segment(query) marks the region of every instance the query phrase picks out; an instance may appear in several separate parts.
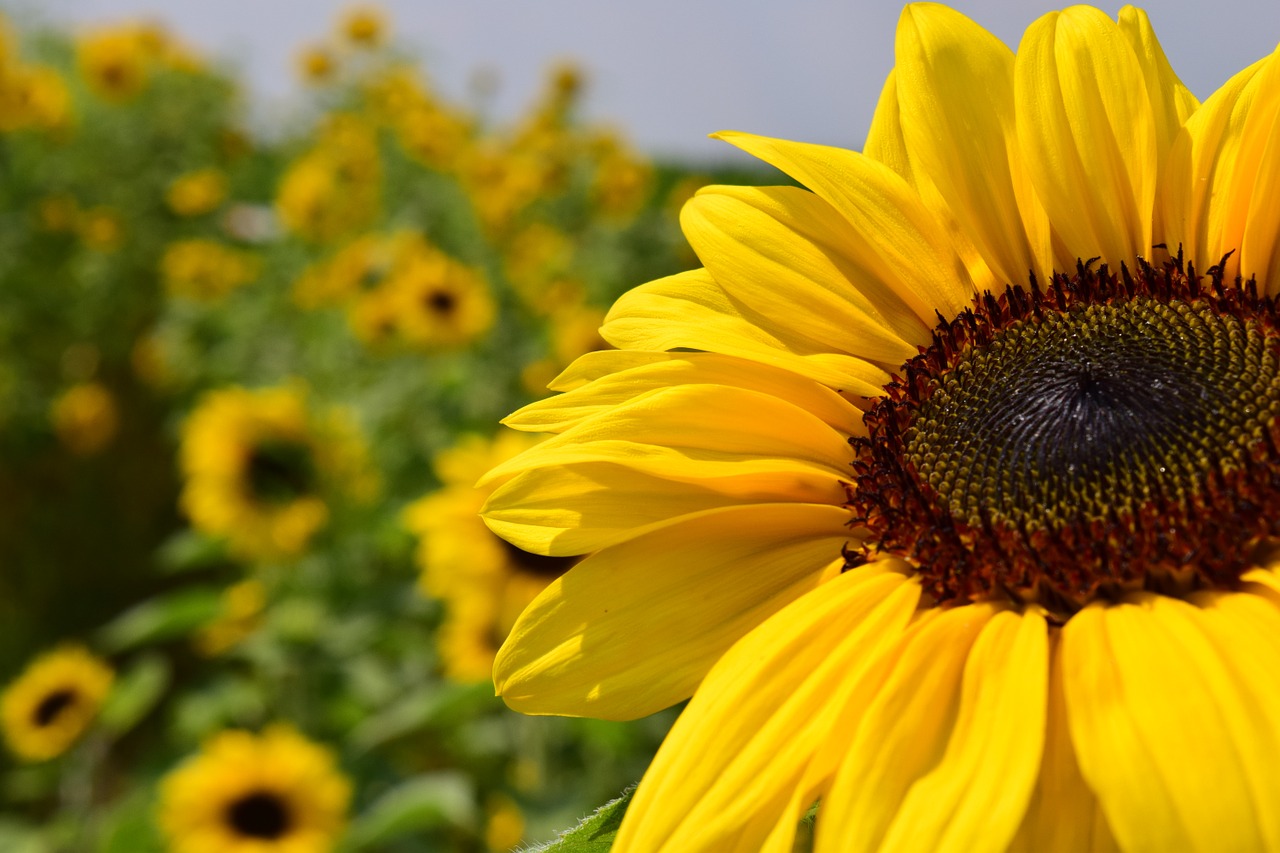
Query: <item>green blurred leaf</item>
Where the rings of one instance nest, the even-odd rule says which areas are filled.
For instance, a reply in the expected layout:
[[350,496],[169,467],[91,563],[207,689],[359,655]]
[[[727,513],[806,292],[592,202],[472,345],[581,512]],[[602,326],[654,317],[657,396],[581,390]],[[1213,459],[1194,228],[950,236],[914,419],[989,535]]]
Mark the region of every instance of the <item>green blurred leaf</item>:
[[477,820],[473,782],[462,772],[441,772],[415,777],[391,789],[371,805],[353,824],[347,838],[348,845],[354,849],[363,849],[414,833],[447,826],[475,827]]
[[578,826],[565,832],[556,840],[534,848],[528,853],[607,853],[612,846],[634,790],[630,788],[622,796],[597,809],[592,815],[582,820]]
[[97,848],[98,853],[159,853],[164,849],[163,842],[158,833],[155,818],[155,801],[152,792],[143,790],[135,792],[107,812],[102,819]]
[[162,657],[152,654],[141,658],[118,678],[102,711],[100,719],[103,726],[115,735],[123,734],[138,724],[155,706],[163,696],[171,681],[171,671],[168,663]]
[[215,566],[224,563],[227,559],[224,543],[193,530],[182,530],[170,536],[160,547],[157,552],[157,560],[160,568],[169,573],[177,573]]
[[126,611],[101,629],[97,639],[107,652],[114,653],[187,635],[216,616],[221,608],[221,590],[217,588],[201,587],[185,589],[146,601]]
[[0,849],[8,853],[52,853],[53,848],[52,844],[39,829],[16,819],[0,816]]
[[496,705],[491,683],[474,684],[452,684],[427,686],[411,693],[380,712],[368,717],[353,731],[349,741],[356,750],[370,750],[396,738],[452,720],[466,719]]

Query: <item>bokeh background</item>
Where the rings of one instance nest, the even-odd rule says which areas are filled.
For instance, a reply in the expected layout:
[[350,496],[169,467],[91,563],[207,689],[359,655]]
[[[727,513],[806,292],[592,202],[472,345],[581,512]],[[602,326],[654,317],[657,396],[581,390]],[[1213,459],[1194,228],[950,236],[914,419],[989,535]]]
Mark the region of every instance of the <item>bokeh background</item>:
[[[202,2],[56,1],[5,5],[0,41],[0,684],[0,851],[223,850],[310,833],[299,850],[486,851],[546,840],[639,778],[675,711],[631,723],[519,717],[492,696],[491,659],[522,607],[573,562],[511,550],[479,523],[481,474],[535,440],[497,426],[507,413],[589,376],[590,365],[556,379],[575,359],[605,347],[597,330],[611,301],[631,286],[698,265],[678,232],[678,208],[701,184],[781,181],[705,135],[726,127],[857,148],[891,61],[898,4],[853,2],[640,4],[388,1],[374,7],[298,0]],[[1148,7],[1174,66],[1202,98],[1232,71],[1274,49],[1280,5],[1242,0],[1214,5],[1168,2]],[[987,1],[956,4],[1011,45],[1048,3]]]

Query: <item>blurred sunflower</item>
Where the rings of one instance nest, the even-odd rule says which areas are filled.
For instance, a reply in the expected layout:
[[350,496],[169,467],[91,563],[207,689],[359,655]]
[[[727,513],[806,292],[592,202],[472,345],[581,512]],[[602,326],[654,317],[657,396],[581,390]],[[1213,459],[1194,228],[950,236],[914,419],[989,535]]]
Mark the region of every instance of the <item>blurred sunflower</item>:
[[455,348],[465,346],[489,330],[495,318],[495,306],[487,284],[479,272],[452,259],[437,250],[409,260],[402,270],[387,282],[386,288],[400,338],[410,346],[430,350]]
[[486,518],[493,530],[537,554],[588,557],[548,587],[521,617],[495,662],[495,684],[510,706],[528,712],[635,718],[694,695],[636,792],[614,850],[791,850],[798,819],[818,800],[817,850],[1280,849],[1280,582],[1274,561],[1280,534],[1280,224],[1272,191],[1279,171],[1280,53],[1244,69],[1200,107],[1171,70],[1144,12],[1126,6],[1117,21],[1081,5],[1036,20],[1015,53],[961,14],[934,4],[911,4],[898,22],[895,62],[862,153],[727,132],[720,137],[780,168],[808,189],[707,187],[684,207],[681,226],[706,267],[650,283],[619,299],[602,331],[622,351],[587,354],[555,382],[563,394],[515,413],[509,425],[557,434],[489,473]]
[[260,580],[250,578],[231,585],[223,591],[219,610],[214,619],[200,628],[193,637],[193,644],[199,653],[208,657],[220,655],[232,648],[251,635],[260,626],[267,599],[266,587]]
[[422,571],[418,585],[424,594],[444,601],[447,617],[440,631],[439,647],[446,676],[459,681],[478,681],[490,679],[494,656],[519,614],[548,583],[568,569],[574,560],[532,554],[516,549],[487,530],[478,513],[488,493],[474,488],[475,481],[488,470],[536,444],[536,439],[516,432],[504,431],[491,439],[472,435],[437,455],[434,463],[443,487],[408,506],[403,516],[406,527],[419,538],[417,558]]
[[114,677],[111,668],[80,645],[67,645],[48,652],[35,659],[18,678],[11,683],[0,697],[0,717],[6,741],[14,755],[26,761],[43,761],[60,755],[82,736],[97,715],[110,690]]
[[198,754],[164,778],[160,785],[159,822],[174,853],[320,853],[333,849],[344,830],[352,786],[337,768],[331,751],[304,738],[289,726],[277,725],[258,735],[239,730],[224,731],[211,738]]
[[357,501],[369,497],[375,488],[360,438],[346,418],[336,414],[321,418],[309,410],[304,392],[293,386],[254,390],[231,388],[209,393],[188,418],[183,430],[181,457],[186,480],[181,499],[183,508],[197,529],[226,539],[232,552],[245,559],[281,559],[298,556],[329,519],[331,498],[340,492]]
[[254,280],[258,274],[258,260],[247,253],[208,239],[194,238],[174,242],[167,246],[159,262],[160,276],[167,292],[172,295],[200,301],[216,301],[232,291]]
[[127,25],[100,30],[86,35],[76,45],[78,63],[81,73],[90,89],[105,100],[118,103],[134,99],[146,87],[150,74],[150,52],[146,38],[141,38],[138,28]]
[[328,116],[327,124],[321,129],[318,144],[291,164],[282,176],[275,200],[275,208],[284,227],[306,240],[318,243],[336,239],[368,226],[378,211],[380,197],[381,163],[373,129],[359,118],[348,113]]
[[381,9],[372,5],[358,5],[350,8],[345,12],[340,23],[340,34],[352,44],[361,47],[375,47],[386,38],[386,22],[385,15]]
[[50,409],[50,417],[56,434],[65,447],[77,456],[92,456],[106,447],[116,435],[119,425],[119,414],[115,399],[108,389],[99,382],[84,382],[69,387],[54,400]]
[[208,213],[219,207],[226,198],[228,189],[226,174],[215,168],[206,168],[185,173],[174,179],[166,190],[165,201],[170,210],[178,216],[193,217]]

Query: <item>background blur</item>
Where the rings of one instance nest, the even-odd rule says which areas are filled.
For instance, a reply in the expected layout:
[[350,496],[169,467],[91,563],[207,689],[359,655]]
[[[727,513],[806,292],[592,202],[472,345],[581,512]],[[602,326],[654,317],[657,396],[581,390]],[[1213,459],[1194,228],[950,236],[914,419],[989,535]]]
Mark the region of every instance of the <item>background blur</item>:
[[[674,155],[703,162],[734,158],[728,147],[704,138],[715,130],[734,129],[834,145],[861,143],[882,81],[892,64],[893,32],[903,4],[889,0],[805,0],[784,4],[754,0],[653,0],[643,3],[542,0],[535,2],[419,0],[391,0],[384,5],[397,22],[397,37],[414,47],[444,91],[454,97],[491,86],[490,106],[496,116],[510,118],[536,91],[541,70],[554,60],[572,58],[591,71],[593,84],[586,102],[588,116],[620,127],[641,150],[653,156]],[[257,96],[270,103],[289,97],[293,54],[297,46],[319,37],[342,2],[333,0],[33,0],[24,7],[50,19],[79,26],[137,15],[159,18],[188,40],[216,56],[233,59]],[[1280,29],[1280,4],[1270,0],[1154,0],[1144,4],[1173,66],[1196,95],[1204,99],[1231,74],[1274,49]],[[1043,13],[1063,6],[1050,0],[958,0],[952,4],[1015,48],[1026,26]],[[1114,15],[1120,4],[1099,4]]]

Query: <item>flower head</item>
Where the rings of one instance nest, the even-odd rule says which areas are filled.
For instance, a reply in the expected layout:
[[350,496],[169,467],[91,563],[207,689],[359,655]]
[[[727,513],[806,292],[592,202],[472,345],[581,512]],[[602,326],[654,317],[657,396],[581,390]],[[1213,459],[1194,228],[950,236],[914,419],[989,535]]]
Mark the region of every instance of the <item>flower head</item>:
[[341,490],[356,498],[367,496],[373,486],[366,469],[364,445],[348,420],[338,412],[325,416],[312,412],[302,391],[292,386],[257,390],[230,388],[209,393],[192,413],[183,429],[182,466],[186,479],[181,504],[195,526],[208,533],[226,538],[233,553],[248,559],[284,559],[302,554],[313,536],[329,522],[330,502]]
[[63,753],[84,734],[100,710],[109,692],[114,676],[109,666],[80,645],[67,645],[48,652],[35,659],[20,676],[7,686],[0,698],[0,723],[11,751],[20,758],[29,761],[44,761]]
[[351,787],[327,749],[306,739],[290,727],[279,724],[258,735],[239,729],[221,732],[206,743],[200,753],[169,774],[160,786],[159,822],[175,853],[320,853],[333,849],[345,827]]
[[510,705],[529,712],[635,717],[694,696],[635,794],[616,850],[791,849],[797,821],[818,800],[816,849],[1248,849],[1280,846],[1280,826],[1266,804],[1280,801],[1279,581],[1273,556],[1280,537],[1280,269],[1274,268],[1280,225],[1268,188],[1280,162],[1273,136],[1280,57],[1247,67],[1201,107],[1173,73],[1143,12],[1127,6],[1116,20],[1083,5],[1044,16],[1027,30],[1016,54],[960,13],[925,2],[906,7],[897,28],[896,59],[862,153],[727,132],[719,137],[783,170],[805,188],[706,187],[684,206],[681,225],[705,267],[641,286],[617,301],[601,332],[619,351],[587,354],[555,381],[561,395],[516,412],[509,425],[555,435],[488,474],[487,523],[517,545],[547,555],[591,554],[533,601],[497,658],[494,681]]

